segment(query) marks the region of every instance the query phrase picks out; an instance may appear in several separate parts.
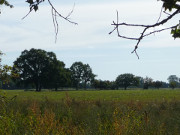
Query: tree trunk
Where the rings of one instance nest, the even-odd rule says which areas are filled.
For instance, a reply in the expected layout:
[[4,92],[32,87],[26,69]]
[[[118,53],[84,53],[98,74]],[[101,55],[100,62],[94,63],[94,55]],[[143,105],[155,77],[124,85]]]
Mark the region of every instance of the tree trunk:
[[37,82],[35,82],[36,90],[37,93],[38,91],[38,87],[39,87]]
[[55,87],[55,91],[58,91],[58,87],[56,82]]
[[76,90],[78,90],[78,85],[76,85]]
[[41,84],[37,81],[36,83],[35,81],[36,91],[36,92],[40,92],[41,90]]
[[87,82],[85,80],[84,85],[85,91],[87,88]]
[[40,83],[39,86],[39,92],[40,92],[42,87]]

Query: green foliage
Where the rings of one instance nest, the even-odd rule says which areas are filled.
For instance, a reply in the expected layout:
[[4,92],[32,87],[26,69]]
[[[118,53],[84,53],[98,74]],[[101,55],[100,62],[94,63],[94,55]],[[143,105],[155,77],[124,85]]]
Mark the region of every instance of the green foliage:
[[151,84],[154,86],[154,87],[159,89],[162,85],[163,84],[162,81],[156,81]]
[[124,87],[124,89],[127,89],[127,87],[132,86],[137,86],[139,83],[139,79],[132,74],[127,73],[119,75],[116,79],[116,84],[120,87]]
[[169,87],[173,89],[177,87],[177,82],[173,81],[172,80],[169,84]]
[[180,38],[180,23],[179,26],[177,26],[171,30],[172,37],[174,37],[174,39],[179,38]]
[[180,8],[177,6],[178,1],[179,3],[180,1],[180,0],[160,0],[163,1],[163,6],[165,9],[166,10],[173,11],[171,10],[175,8],[176,9]]
[[169,87],[171,87],[173,89],[178,86],[179,78],[175,75],[170,75],[168,78],[169,83]]
[[13,8],[13,5],[9,4],[10,3],[6,0],[0,0],[0,5],[10,6],[8,7]]
[[14,73],[12,71],[12,67],[7,65],[1,65],[1,57],[3,54],[0,50],[0,83],[7,84],[8,84],[12,77],[16,77],[18,75]]
[[76,86],[76,89],[80,88],[79,87],[80,82],[82,82],[83,70],[83,63],[81,62],[75,62],[75,64],[74,62],[70,68],[71,72],[71,77],[73,81],[73,85]]
[[86,88],[87,83],[93,83],[91,82],[95,79],[93,78],[97,75],[94,75],[91,68],[88,64],[84,64],[81,62],[74,62],[70,68],[72,81],[73,81],[73,84],[76,88],[77,90],[79,87],[80,83],[84,84],[85,90]]
[[3,65],[1,69],[0,67],[0,80],[4,82],[2,83],[8,83],[9,82],[11,78],[10,74],[11,74],[12,67],[7,65],[4,65],[4,67]]
[[146,76],[143,80],[144,82],[143,81],[144,84],[143,89],[148,89],[150,85],[151,87],[153,84],[153,79],[149,77]]
[[[180,0],[160,0],[163,1],[163,6],[166,12],[166,10],[173,11],[171,10],[176,9],[180,10],[180,5],[179,4]],[[171,33],[173,38],[174,36],[174,39],[179,38],[180,38],[180,25],[179,23],[176,27],[172,28]]]
[[40,3],[46,1],[44,0],[27,0],[26,2],[28,3],[30,8],[30,13],[33,9],[35,12],[38,10],[38,6]]
[[[42,86],[54,80],[51,78],[55,75],[57,70],[55,70],[56,65],[57,61],[56,55],[52,52],[47,52],[43,50],[39,49],[33,49],[33,48],[30,50],[24,50],[21,54],[19,58],[14,62],[13,71],[15,73],[19,74],[19,81],[21,81],[25,83],[34,83],[36,87],[36,91],[41,91]],[[53,80],[50,80],[51,79]]]
[[112,90],[119,88],[118,87],[116,83],[117,82],[112,81],[104,80],[106,81],[98,80],[95,79],[93,82],[93,85],[95,89],[99,89]]

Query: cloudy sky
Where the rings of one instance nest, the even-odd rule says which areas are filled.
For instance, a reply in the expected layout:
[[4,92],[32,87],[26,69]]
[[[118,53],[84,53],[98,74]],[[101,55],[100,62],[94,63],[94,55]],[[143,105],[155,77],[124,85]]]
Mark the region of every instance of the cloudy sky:
[[[131,52],[134,48],[136,42],[118,38],[116,33],[109,35],[108,33],[113,30],[112,22],[116,20],[116,11],[119,11],[119,21],[123,22],[139,24],[152,24],[157,22],[161,9],[162,3],[156,0],[151,1],[147,0],[104,0],[98,1],[92,0],[87,2],[83,0],[61,0],[60,2],[57,0],[52,0],[52,2],[55,6],[57,10],[65,16],[72,10],[74,3],[75,3],[74,11],[71,17],[71,20],[77,22],[78,25],[71,24],[59,18],[58,20],[59,24],[59,32],[57,41],[55,44],[55,36],[51,13],[51,9],[46,1],[40,6],[38,12],[32,12],[28,17],[23,20],[21,19],[29,12],[28,5],[22,0],[8,1],[15,6],[12,10],[6,7],[0,7],[2,13],[0,16],[0,48],[6,55],[3,56],[3,64],[13,65],[13,63],[23,50],[33,48],[42,49],[55,52],[59,60],[63,61],[68,69],[75,61],[81,61],[90,65],[97,76],[97,79],[108,80],[115,80],[118,75],[125,73],[131,73],[137,76],[147,77],[147,76],[157,80],[167,81],[168,75],[176,75],[180,77],[180,65],[179,61],[180,57],[180,44],[179,39],[174,40],[171,36],[169,31],[164,32],[149,36],[142,41],[139,46],[138,52],[140,59],[138,60],[135,54],[131,54]],[[138,36],[142,29],[122,27],[120,30],[123,34],[133,36]],[[164,26],[159,27],[162,28],[178,23],[179,17],[177,16]],[[162,15],[162,18],[168,16]],[[155,28],[156,31],[159,28]]]

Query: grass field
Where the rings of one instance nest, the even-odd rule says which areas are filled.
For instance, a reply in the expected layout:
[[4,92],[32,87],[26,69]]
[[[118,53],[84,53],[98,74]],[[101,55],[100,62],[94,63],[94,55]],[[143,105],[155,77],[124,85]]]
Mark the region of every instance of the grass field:
[[[152,90],[128,90],[126,91],[122,90],[82,91],[61,91],[57,92],[51,91],[39,92],[16,90],[0,91],[0,95],[5,96],[0,98],[0,134],[7,135],[20,135],[24,134],[29,135],[97,135],[147,135],[180,135],[180,89],[173,90],[169,89],[163,90]],[[12,97],[16,96],[16,98]]]
[[154,90],[156,89],[144,90],[140,89],[138,90],[103,90],[97,91],[93,90],[85,91],[59,91],[57,92],[53,91],[37,92],[31,91],[15,90],[10,90],[4,91],[8,97],[12,97],[16,95],[18,100],[23,100],[27,99],[36,100],[42,100],[46,98],[47,98],[50,100],[56,101],[61,100],[65,98],[67,94],[73,99],[80,100],[98,100],[117,101],[137,101],[135,100],[144,101],[161,101],[165,100],[169,101],[174,100],[180,100],[180,89],[173,90],[171,89],[166,89]]

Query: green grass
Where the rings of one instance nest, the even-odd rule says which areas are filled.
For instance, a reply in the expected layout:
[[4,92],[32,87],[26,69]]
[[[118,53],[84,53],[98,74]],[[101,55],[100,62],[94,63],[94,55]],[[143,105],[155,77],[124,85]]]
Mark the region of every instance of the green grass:
[[172,90],[173,89],[157,90],[152,89],[150,90],[112,90],[88,91],[58,91],[60,92],[50,91],[40,92],[28,91],[24,92],[23,90],[12,90],[4,91],[7,95],[8,97],[12,97],[16,95],[17,95],[17,99],[21,99],[20,100],[24,99],[41,100],[45,98],[47,98],[54,101],[62,100],[66,96],[66,92],[72,98],[78,100],[98,100],[117,101],[137,101],[135,100],[144,101],[160,101],[165,100],[169,101],[174,100],[180,100],[180,89]]
[[[120,90],[84,91],[61,91],[57,92],[51,91],[38,92],[17,90],[0,91],[0,95],[4,95],[6,97],[0,99],[0,134],[7,135],[20,135],[24,134],[29,135],[138,135],[179,135],[180,133],[180,90],[165,90],[161,89],[161,90]],[[11,100],[16,94],[18,96]]]

